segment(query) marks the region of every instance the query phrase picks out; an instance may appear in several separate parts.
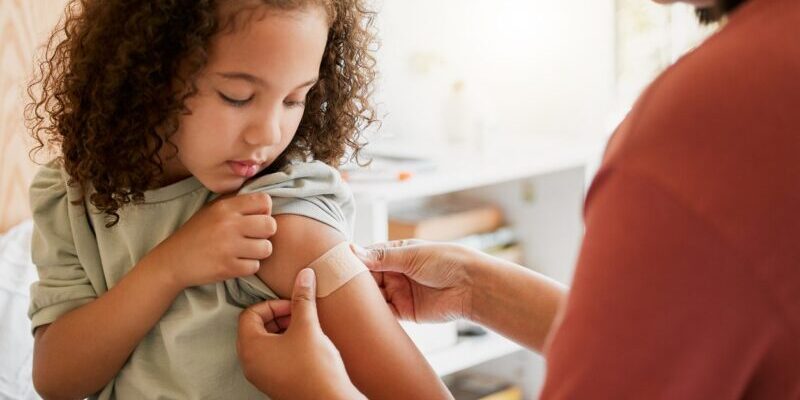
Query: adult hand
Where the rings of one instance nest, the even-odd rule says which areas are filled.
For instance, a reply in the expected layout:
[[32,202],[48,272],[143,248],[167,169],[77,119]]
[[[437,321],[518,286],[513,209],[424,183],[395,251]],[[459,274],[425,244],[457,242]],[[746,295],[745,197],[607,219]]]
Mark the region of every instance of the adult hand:
[[352,245],[352,250],[370,269],[386,300],[398,318],[419,322],[437,322],[463,318],[471,319],[473,304],[473,284],[472,267],[477,265],[485,258],[483,254],[464,246],[415,240],[403,240],[376,244],[365,249]]
[[278,300],[259,303],[243,311],[240,316],[237,344],[237,352],[246,378],[261,391],[274,399],[353,399],[364,398],[350,381],[339,353],[328,337],[321,330],[316,308],[316,284],[313,270],[306,268],[298,273],[292,295],[292,300]]

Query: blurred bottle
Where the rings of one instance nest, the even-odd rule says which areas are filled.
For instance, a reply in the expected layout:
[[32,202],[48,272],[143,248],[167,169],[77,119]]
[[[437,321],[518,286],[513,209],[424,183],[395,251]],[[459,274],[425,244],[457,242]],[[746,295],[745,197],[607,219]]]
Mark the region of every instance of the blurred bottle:
[[473,93],[468,90],[466,83],[462,80],[457,80],[452,85],[443,107],[443,124],[445,131],[445,136],[449,145],[456,151],[477,152],[481,143],[481,132],[483,129],[482,119],[480,118],[481,112]]

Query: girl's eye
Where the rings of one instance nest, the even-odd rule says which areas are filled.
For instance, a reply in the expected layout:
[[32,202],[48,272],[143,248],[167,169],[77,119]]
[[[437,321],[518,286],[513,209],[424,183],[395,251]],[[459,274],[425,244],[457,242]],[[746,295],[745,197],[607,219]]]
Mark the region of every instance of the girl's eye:
[[299,101],[285,100],[284,103],[287,107],[292,108],[298,108],[305,107],[306,103],[305,101]]
[[252,100],[254,96],[250,96],[249,98],[242,100],[234,99],[229,97],[225,95],[221,92],[218,92],[219,96],[226,102],[235,107],[242,107],[244,106]]

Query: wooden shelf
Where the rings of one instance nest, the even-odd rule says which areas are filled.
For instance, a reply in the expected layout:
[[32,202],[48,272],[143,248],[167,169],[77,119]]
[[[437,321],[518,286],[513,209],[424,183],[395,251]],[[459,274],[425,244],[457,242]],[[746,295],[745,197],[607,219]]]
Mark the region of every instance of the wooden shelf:
[[487,335],[478,337],[460,338],[458,343],[454,346],[438,350],[424,355],[439,376],[444,376],[492,360],[523,350],[521,346],[495,333],[490,331]]
[[350,186],[357,199],[363,203],[379,201],[386,202],[444,194],[479,187],[585,166],[588,160],[596,151],[596,144],[585,140],[549,137],[534,137],[522,142],[507,145],[507,151],[501,154],[452,154],[436,159],[437,168],[432,171],[419,173],[406,181],[350,182]]

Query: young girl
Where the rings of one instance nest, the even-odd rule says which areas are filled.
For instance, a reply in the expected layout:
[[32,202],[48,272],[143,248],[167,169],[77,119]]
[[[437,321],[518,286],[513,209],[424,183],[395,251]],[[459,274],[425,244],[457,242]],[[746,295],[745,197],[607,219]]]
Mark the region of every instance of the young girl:
[[[54,146],[58,159],[40,169],[30,190],[35,224],[33,255],[41,280],[32,286],[31,320],[35,336],[34,385],[44,398],[93,398],[239,399],[264,397],[242,375],[235,352],[236,322],[243,307],[265,299],[289,296],[296,272],[348,237],[353,210],[352,197],[336,170],[324,164],[338,164],[348,147],[358,152],[358,131],[373,120],[367,96],[373,75],[369,27],[372,16],[358,0],[176,0],[162,1],[72,0],[62,26],[51,37],[39,77],[31,86],[42,90],[29,107],[28,118],[41,149],[46,143]],[[318,303],[322,327],[341,352],[351,379],[370,398],[440,398],[450,396],[395,320],[370,276],[364,272]]]

